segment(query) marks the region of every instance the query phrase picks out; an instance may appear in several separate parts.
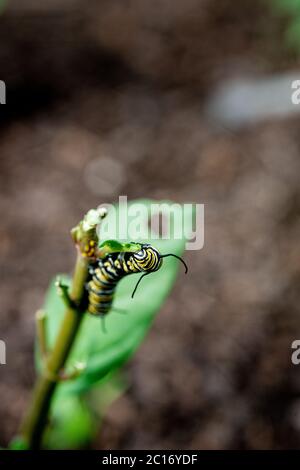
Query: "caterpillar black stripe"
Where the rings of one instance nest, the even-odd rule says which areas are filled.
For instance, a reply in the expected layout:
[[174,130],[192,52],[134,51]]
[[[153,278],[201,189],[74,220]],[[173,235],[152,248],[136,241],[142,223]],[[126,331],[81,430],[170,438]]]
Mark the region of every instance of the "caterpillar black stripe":
[[115,290],[118,283],[122,278],[130,274],[139,273],[143,274],[139,280],[132,294],[133,297],[139,284],[143,277],[160,269],[162,265],[162,258],[169,256],[173,256],[182,261],[185,266],[187,273],[187,267],[182,259],[173,254],[161,255],[157,249],[148,244],[140,244],[140,251],[132,252],[117,252],[111,253],[102,259],[99,259],[95,265],[91,268],[90,272],[92,277],[87,286],[89,295],[88,304],[88,312],[93,315],[100,316],[106,315],[111,309],[114,297]]

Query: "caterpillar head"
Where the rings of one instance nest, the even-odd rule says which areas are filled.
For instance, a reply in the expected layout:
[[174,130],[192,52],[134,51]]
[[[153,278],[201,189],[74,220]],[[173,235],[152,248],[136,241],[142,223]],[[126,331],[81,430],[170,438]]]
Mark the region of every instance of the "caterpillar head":
[[183,259],[174,254],[167,254],[163,255],[155,248],[149,244],[141,244],[140,250],[132,254],[132,260],[134,264],[138,267],[140,271],[144,273],[138,281],[132,294],[132,299],[135,294],[139,284],[144,276],[145,276],[160,269],[162,265],[162,259],[165,257],[172,256],[178,259],[184,264],[186,272],[187,274],[188,269],[186,264]]
[[161,255],[159,251],[155,248],[149,244],[141,244],[141,249],[132,255],[134,262],[141,272],[148,273],[156,271],[161,268],[162,262]]

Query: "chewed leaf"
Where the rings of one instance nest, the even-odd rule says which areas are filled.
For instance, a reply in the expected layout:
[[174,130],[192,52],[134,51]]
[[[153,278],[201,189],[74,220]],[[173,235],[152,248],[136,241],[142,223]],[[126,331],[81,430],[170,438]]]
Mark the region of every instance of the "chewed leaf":
[[[64,384],[61,388],[67,391],[79,392],[88,390],[95,383],[118,368],[130,358],[144,338],[153,320],[169,293],[175,281],[178,269],[184,269],[179,261],[173,258],[165,258],[160,270],[146,277],[133,299],[131,297],[135,284],[139,278],[139,274],[133,274],[124,278],[117,286],[113,306],[117,310],[125,311],[125,315],[112,310],[105,318],[106,334],[102,331],[100,318],[86,314],[83,320],[80,331],[70,355],[68,363],[70,367],[77,361],[85,361],[87,366],[82,375],[72,382]],[[184,234],[192,233],[193,209],[183,211],[179,204],[174,205],[174,210],[180,212],[183,219],[181,224],[176,224],[172,237],[168,239],[159,239],[153,234],[148,235],[149,227],[149,211],[152,203],[157,201],[144,200],[138,202],[146,208],[138,242],[151,244],[159,249],[162,254],[172,253],[178,256],[182,256],[186,242]],[[49,318],[48,324],[50,343],[53,344],[63,316],[64,308],[62,301],[57,295],[54,283],[52,283],[47,294],[45,309]],[[116,226],[119,220],[123,220],[123,232],[124,230],[124,215],[125,207],[119,206],[116,211],[116,219],[109,212],[106,220],[105,238],[109,240],[116,236]],[[171,203],[164,203],[165,211],[169,208]],[[121,242],[131,242],[129,237]],[[136,201],[132,201],[128,208]]]

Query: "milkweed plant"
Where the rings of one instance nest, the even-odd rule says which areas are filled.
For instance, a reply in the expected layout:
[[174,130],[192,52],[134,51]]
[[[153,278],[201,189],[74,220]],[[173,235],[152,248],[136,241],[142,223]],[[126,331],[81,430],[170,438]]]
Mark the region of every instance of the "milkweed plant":
[[[37,377],[30,402],[17,435],[10,443],[9,449],[78,449],[88,447],[98,431],[107,408],[126,390],[127,384],[122,367],[133,354],[143,340],[156,314],[169,294],[174,283],[179,265],[178,258],[185,264],[181,257],[185,247],[185,234],[192,231],[192,215],[184,212],[182,223],[186,226],[178,234],[175,227],[170,238],[159,237],[148,231],[152,200],[137,201],[147,209],[144,215],[144,232],[138,242],[133,242],[129,239],[120,241],[114,239],[115,229],[112,213],[103,208],[89,211],[71,232],[76,254],[75,268],[72,278],[63,274],[56,276],[49,286],[43,307],[36,314],[36,337],[35,360]],[[126,208],[119,204],[115,208],[120,221],[127,217],[132,201]],[[181,206],[173,203],[172,210],[181,210]],[[141,279],[137,273],[146,278],[136,290]],[[106,227],[105,236],[101,232],[104,223]],[[171,204],[164,202],[163,207],[168,208]]]

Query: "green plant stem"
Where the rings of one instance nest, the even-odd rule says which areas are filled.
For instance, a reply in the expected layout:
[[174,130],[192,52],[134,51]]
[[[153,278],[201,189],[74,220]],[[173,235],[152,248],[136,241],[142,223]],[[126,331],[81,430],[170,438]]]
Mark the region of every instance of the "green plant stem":
[[[34,388],[31,404],[21,427],[21,436],[25,442],[29,449],[40,448],[41,446],[44,429],[47,424],[52,398],[58,384],[57,379],[66,362],[71,349],[79,329],[83,315],[83,313],[78,306],[78,309],[70,307],[66,309],[64,317],[52,351],[46,362],[46,366],[38,379]],[[72,283],[72,287],[70,296],[76,305],[81,305],[85,294],[85,284],[88,278],[88,261],[78,252],[76,264]]]

